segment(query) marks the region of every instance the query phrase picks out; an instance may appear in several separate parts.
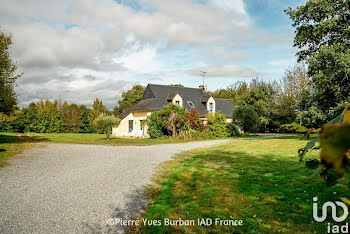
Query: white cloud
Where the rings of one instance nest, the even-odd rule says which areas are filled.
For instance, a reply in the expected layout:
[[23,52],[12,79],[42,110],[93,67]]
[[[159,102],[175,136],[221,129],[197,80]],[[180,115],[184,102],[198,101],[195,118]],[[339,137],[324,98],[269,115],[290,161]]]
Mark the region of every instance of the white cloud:
[[[182,72],[193,64],[208,64],[208,59],[227,63],[247,59],[250,54],[231,46],[251,41],[263,43],[270,43],[282,38],[272,37],[264,32],[257,32],[252,29],[251,20],[245,8],[244,0],[209,0],[205,2],[181,0],[139,0],[140,9],[136,10],[127,5],[128,1],[119,4],[113,0],[69,0],[65,1],[57,0],[48,1],[44,0],[11,1],[0,0],[0,12],[1,30],[13,35],[12,53],[24,75],[19,81],[17,89],[20,102],[27,103],[33,100],[58,97],[79,103],[88,104],[96,97],[100,97],[111,105],[117,101],[123,91],[131,87],[138,80],[125,81],[131,77],[143,76],[145,84],[152,76],[158,77],[165,74],[159,81],[171,84],[174,76],[184,80]],[[207,70],[208,76],[239,77],[249,77],[256,72],[249,68],[232,65],[206,66],[192,69],[189,73],[194,74],[200,69]],[[176,46],[183,47],[186,52],[183,56],[166,57],[170,51],[176,50]]]
[[16,25],[7,24],[3,27],[12,33],[14,54],[20,65],[27,67],[36,67],[65,66],[69,67],[84,64],[91,64],[100,47],[100,43],[97,31],[92,29],[73,28],[66,30],[56,30],[42,23],[28,23]]
[[140,74],[146,74],[161,70],[162,68],[162,64],[161,62],[157,60],[157,52],[156,48],[148,46],[142,47],[142,48],[137,44],[132,48],[123,53],[122,52],[120,57],[114,59],[114,62],[120,64],[129,70],[135,73]]

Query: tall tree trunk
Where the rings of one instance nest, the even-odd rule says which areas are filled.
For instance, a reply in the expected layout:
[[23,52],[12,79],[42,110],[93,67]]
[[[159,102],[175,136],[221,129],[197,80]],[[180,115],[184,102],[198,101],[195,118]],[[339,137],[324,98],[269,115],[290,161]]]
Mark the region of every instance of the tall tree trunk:
[[175,125],[172,125],[172,138],[175,138],[176,134],[176,130]]

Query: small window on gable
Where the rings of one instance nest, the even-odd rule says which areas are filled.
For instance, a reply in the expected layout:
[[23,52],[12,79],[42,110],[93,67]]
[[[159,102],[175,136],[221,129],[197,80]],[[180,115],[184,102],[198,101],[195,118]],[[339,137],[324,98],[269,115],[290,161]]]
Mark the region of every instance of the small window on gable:
[[180,101],[176,101],[176,103],[175,101],[176,105],[180,106]]
[[133,120],[129,120],[129,132],[132,132],[133,130]]
[[213,113],[213,103],[209,103],[209,112],[212,113]]
[[187,102],[191,108],[195,108],[195,107],[192,101],[187,101]]

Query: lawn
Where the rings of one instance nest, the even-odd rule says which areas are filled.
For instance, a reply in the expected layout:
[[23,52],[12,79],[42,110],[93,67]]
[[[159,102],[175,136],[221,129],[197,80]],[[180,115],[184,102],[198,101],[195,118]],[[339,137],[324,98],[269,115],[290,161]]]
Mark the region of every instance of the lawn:
[[112,136],[110,140],[106,140],[106,136],[104,134],[82,133],[30,133],[30,135],[40,140],[49,142],[62,143],[88,144],[109,145],[137,145],[141,146],[158,144],[181,143],[190,141],[191,140],[186,140],[167,138],[156,139],[148,138],[121,138],[113,137]]
[[[243,219],[243,227],[227,226],[157,226],[144,226],[140,228],[144,232],[172,232],[176,231],[201,233],[206,232],[271,233],[277,232],[288,233],[326,233],[327,222],[318,223],[312,218],[313,197],[317,196],[320,203],[337,200],[341,197],[349,197],[349,180],[343,179],[334,187],[327,187],[319,175],[310,180],[308,179],[312,172],[306,169],[303,164],[298,162],[297,150],[308,142],[299,136],[293,136],[270,139],[237,139],[228,144],[183,153],[176,156],[174,160],[164,163],[154,178],[154,183],[147,188],[147,192],[150,199],[150,205],[146,210],[142,217],[151,220],[165,220],[163,218],[189,220],[196,220],[200,218]],[[318,152],[314,151],[309,157],[317,157]],[[327,220],[333,222],[329,214]]]
[[0,167],[7,165],[6,160],[10,157],[17,154],[22,152],[25,149],[30,147],[33,143],[34,142],[39,141],[32,138],[26,137],[16,137],[17,134],[11,133],[0,133]]

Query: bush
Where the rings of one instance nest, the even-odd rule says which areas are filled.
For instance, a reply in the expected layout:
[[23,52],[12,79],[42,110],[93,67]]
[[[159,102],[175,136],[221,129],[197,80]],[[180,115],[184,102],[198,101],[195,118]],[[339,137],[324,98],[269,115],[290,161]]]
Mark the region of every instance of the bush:
[[147,124],[148,128],[148,134],[149,134],[151,138],[159,138],[164,136],[165,135],[164,132],[165,130],[160,124],[159,125],[161,116],[160,116],[159,112],[154,112],[149,116],[147,118],[145,124]]
[[202,130],[201,131],[199,130],[192,129],[189,123],[190,122],[185,122],[185,123],[181,129],[180,130],[177,137],[180,139],[186,140],[187,139],[210,139],[215,138],[215,137],[211,131],[209,129],[205,128]]
[[116,127],[119,125],[120,121],[121,120],[117,118],[112,115],[101,114],[95,119],[94,123],[97,129],[105,134],[106,134],[107,140],[110,140],[110,136],[112,129],[112,127]]
[[185,120],[189,122],[191,128],[195,130],[200,131],[204,129],[205,127],[202,120],[200,119],[200,115],[198,111],[196,109],[192,109],[186,113]]
[[243,105],[236,107],[233,114],[234,119],[241,125],[245,133],[246,132],[250,132],[255,133],[259,128],[260,124],[260,120],[257,113],[254,110],[251,106],[247,105]]
[[326,121],[326,117],[322,112],[321,110],[314,106],[313,106],[308,110],[299,112],[297,115],[296,120],[297,123],[308,128],[318,128],[322,126]]
[[190,122],[188,121],[187,120],[179,131],[178,135],[177,137],[181,139],[191,139],[196,138],[197,132],[197,130],[193,129],[191,126]]
[[227,123],[226,125],[227,131],[229,135],[228,136],[230,137],[239,136],[240,134],[239,128],[237,127],[238,126],[232,123]]
[[223,116],[220,112],[216,112],[213,114],[209,114],[205,117],[207,117],[207,126],[208,128],[215,137],[225,137],[229,136],[226,125],[226,119],[224,115]]

